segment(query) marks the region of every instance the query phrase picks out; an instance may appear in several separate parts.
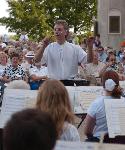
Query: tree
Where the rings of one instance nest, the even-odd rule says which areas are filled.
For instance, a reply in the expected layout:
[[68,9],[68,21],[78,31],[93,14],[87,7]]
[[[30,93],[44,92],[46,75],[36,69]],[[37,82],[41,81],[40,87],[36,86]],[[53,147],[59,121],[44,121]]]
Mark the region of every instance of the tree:
[[74,27],[75,32],[79,31],[83,31],[90,30],[90,29],[92,25],[92,17],[97,15],[96,14],[96,4],[97,4],[96,0],[8,0],[9,10],[9,16],[7,19],[6,17],[0,18],[0,23],[9,27],[9,30],[14,32],[19,33],[22,31],[26,31],[32,38],[41,38],[47,34],[53,33],[52,32],[52,30],[54,23],[55,20],[60,18],[61,19],[65,19],[69,23],[70,27]]
[[17,0],[19,1],[12,0],[8,0],[9,10],[8,9],[9,13],[10,16],[8,18],[4,17],[0,19],[0,22],[7,27],[9,27],[9,31],[16,32],[18,34],[22,32],[23,31],[27,32],[32,38],[41,38],[51,31],[52,30],[50,26],[46,23],[46,17],[43,9],[41,8],[43,7],[39,7],[39,3],[34,0]]
[[50,18],[48,19],[47,20],[50,26],[52,27],[53,25],[53,20],[59,19],[65,19],[69,23],[70,27],[74,27],[74,32],[88,30],[90,30],[91,27],[93,22],[92,20],[93,16],[96,16],[97,12],[97,0],[63,0],[49,0],[49,4],[47,0],[44,0],[43,4],[44,6],[45,11],[49,14],[51,14]]

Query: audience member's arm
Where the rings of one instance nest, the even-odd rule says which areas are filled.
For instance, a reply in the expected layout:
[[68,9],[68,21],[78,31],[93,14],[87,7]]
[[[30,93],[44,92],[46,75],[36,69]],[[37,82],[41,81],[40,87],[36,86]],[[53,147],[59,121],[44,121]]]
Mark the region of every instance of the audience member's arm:
[[30,78],[34,81],[42,80],[46,80],[47,78],[47,76],[41,76],[31,75],[31,77]]
[[91,77],[92,77],[90,69],[90,65],[88,64],[83,65],[85,66],[81,66],[81,69],[79,66],[79,71],[80,77],[85,79],[91,81]]
[[46,47],[47,47],[50,42],[50,39],[48,38],[44,38],[42,42],[42,45],[41,46],[35,55],[35,62],[40,62],[43,56],[44,51]]
[[108,63],[106,63],[104,67],[103,67],[101,71],[100,69],[99,75],[101,78],[103,74],[110,65],[111,67],[112,63],[110,62]]
[[24,81],[28,83],[28,77],[26,75],[24,78]]
[[11,79],[4,75],[3,77],[3,81],[6,83],[10,82],[11,80]]
[[84,133],[86,136],[90,136],[93,135],[93,130],[96,122],[95,118],[94,118],[89,115],[87,115],[85,119],[84,132]]

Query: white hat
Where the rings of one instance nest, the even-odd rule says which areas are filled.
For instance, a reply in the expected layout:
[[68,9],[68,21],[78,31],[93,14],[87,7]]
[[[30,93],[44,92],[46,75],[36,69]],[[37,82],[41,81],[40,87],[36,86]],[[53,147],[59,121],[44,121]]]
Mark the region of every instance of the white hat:
[[34,51],[28,51],[26,55],[25,56],[25,57],[30,58],[34,58],[34,55],[35,57]]

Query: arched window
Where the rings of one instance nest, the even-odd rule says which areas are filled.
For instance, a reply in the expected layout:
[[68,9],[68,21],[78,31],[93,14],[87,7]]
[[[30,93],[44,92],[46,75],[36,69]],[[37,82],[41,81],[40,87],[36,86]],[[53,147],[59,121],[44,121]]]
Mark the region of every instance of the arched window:
[[121,12],[120,11],[116,9],[113,9],[109,11],[108,18],[108,30],[109,34],[120,34],[121,32]]

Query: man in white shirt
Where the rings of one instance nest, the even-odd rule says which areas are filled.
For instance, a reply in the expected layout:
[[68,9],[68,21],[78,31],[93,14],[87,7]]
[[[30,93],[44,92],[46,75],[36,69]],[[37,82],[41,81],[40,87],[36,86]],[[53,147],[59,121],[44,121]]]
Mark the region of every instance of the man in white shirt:
[[82,63],[86,63],[87,59],[87,55],[86,53],[80,46],[76,45],[73,44],[66,41],[66,37],[68,33],[68,29],[69,30],[67,22],[63,20],[57,20],[54,27],[54,33],[56,40],[57,41],[50,44],[49,45],[49,40],[50,39],[46,38],[43,40],[43,44],[41,48],[38,52],[35,57],[36,62],[38,62],[42,60],[43,63],[47,65],[49,77],[55,79],[63,80],[64,79],[70,79],[75,77],[78,73],[78,65]]
[[31,80],[36,81],[43,80],[47,79],[48,71],[48,70],[46,66],[42,66],[40,62],[39,63],[35,63],[35,66],[34,67],[29,69],[29,73]]
[[29,80],[30,88],[33,90],[37,90],[43,82],[43,81],[47,79],[48,71],[46,66],[42,66],[40,61],[39,63],[35,63],[35,66],[34,67],[29,69]]

